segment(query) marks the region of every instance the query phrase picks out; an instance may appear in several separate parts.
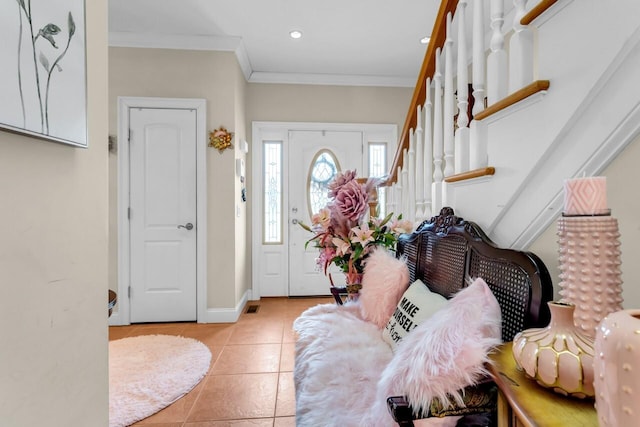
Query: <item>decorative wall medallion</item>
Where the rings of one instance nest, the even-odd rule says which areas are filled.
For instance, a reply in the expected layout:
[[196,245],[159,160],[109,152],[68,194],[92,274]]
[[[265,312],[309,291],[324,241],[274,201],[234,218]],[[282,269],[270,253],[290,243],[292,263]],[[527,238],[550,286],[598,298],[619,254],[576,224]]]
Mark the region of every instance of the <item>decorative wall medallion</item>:
[[229,132],[222,126],[220,128],[213,131],[209,133],[209,146],[217,149],[221,153],[226,149],[233,147],[231,141],[233,137],[233,133]]

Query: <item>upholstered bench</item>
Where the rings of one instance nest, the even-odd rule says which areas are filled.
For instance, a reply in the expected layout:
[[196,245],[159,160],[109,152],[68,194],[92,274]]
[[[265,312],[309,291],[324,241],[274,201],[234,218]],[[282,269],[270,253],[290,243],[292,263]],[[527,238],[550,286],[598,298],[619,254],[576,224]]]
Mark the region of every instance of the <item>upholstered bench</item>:
[[396,257],[382,251],[373,252],[366,265],[359,301],[341,304],[323,304],[307,309],[293,324],[297,334],[294,379],[296,390],[296,422],[298,426],[371,426],[414,425],[412,420],[421,418],[420,423],[437,425],[477,425],[477,418],[468,424],[460,417],[495,411],[496,390],[485,369],[489,352],[500,342],[511,341],[516,333],[526,328],[545,326],[549,320],[547,303],[553,296],[551,279],[542,261],[532,253],[496,247],[476,224],[455,216],[452,209],[444,208],[439,215],[421,224],[414,233],[400,236]]

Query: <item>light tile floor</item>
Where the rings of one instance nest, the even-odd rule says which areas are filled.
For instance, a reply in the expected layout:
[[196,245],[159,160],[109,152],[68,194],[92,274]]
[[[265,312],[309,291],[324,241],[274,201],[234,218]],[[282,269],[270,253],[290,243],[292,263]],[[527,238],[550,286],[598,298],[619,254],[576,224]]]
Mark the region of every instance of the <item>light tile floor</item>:
[[251,301],[246,305],[259,305],[257,313],[243,313],[235,324],[160,323],[113,327],[109,328],[109,340],[148,334],[161,334],[178,335],[198,339],[208,346],[212,354],[212,362],[207,376],[190,392],[168,407],[133,425],[141,427],[249,427],[282,427],[295,426],[295,399],[293,377],[295,336],[292,330],[292,324],[302,311],[314,305],[333,302],[331,298],[264,298],[259,301]]

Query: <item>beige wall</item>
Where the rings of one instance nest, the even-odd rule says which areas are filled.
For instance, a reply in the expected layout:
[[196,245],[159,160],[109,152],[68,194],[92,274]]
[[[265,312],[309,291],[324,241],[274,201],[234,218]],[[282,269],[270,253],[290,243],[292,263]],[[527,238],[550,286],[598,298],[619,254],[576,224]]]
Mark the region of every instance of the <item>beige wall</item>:
[[397,124],[399,134],[402,128],[414,88],[356,87],[344,86],[295,85],[277,84],[257,84],[253,83],[248,85],[247,117],[249,126],[252,121],[320,122],[339,123],[358,123]]
[[0,334],[2,341],[0,356],[0,423],[4,426],[104,426],[108,425],[107,235],[107,20],[107,0],[86,1],[89,149],[82,149],[0,131],[0,237],[0,283],[3,287],[0,302]]
[[[214,149],[208,150],[207,162],[208,174],[208,271],[207,308],[235,308],[251,287],[250,196],[247,204],[241,201],[241,183],[235,172],[235,159],[245,158],[247,175],[245,184],[249,193],[251,152],[247,155],[241,151],[239,142],[243,140],[251,141],[250,129],[252,121],[355,122],[362,123],[397,123],[401,128],[413,89],[255,84],[247,84],[233,53],[158,49],[109,48],[109,128],[112,135],[117,133],[117,96],[199,98],[207,99],[207,130],[223,126],[234,133],[234,149],[220,153]],[[117,155],[113,153],[109,156],[110,186],[110,214],[109,283],[111,288],[117,289]]]
[[[599,175],[607,177],[607,188],[608,204],[612,212],[612,216],[617,218],[620,232],[623,290],[624,308],[640,308],[640,287],[637,282],[640,275],[640,264],[638,260],[640,256],[640,190],[637,184],[640,180],[640,170],[638,166],[640,159],[640,137],[638,137]],[[555,221],[528,249],[541,257],[549,269],[553,280],[556,297],[558,299],[559,283],[557,228]]]
[[[233,53],[159,49],[109,48],[109,126],[111,135],[117,133],[117,96],[138,97],[200,98],[207,100],[207,130],[223,126],[236,133],[236,104],[238,72],[237,62]],[[208,275],[207,308],[232,308],[237,304],[236,292],[235,241],[235,227],[228,226],[236,221],[234,199],[236,194],[234,182],[234,149],[220,153],[212,148],[207,151]],[[112,154],[110,164],[110,216],[112,225],[110,229],[110,288],[117,289],[117,232],[116,211],[117,159],[116,154]]]

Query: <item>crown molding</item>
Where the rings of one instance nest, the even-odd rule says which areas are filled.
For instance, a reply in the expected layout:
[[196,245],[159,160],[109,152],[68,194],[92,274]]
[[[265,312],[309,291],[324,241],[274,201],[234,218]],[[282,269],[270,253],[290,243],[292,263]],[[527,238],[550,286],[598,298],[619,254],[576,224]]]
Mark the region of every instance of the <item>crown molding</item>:
[[184,35],[172,35],[148,33],[118,32],[109,32],[109,47],[149,48],[221,51],[234,52],[247,83],[297,84],[320,85],[395,87],[415,87],[415,78],[392,76],[385,76],[333,74],[291,73],[261,72],[254,71],[243,43],[241,37],[198,36]]
[[295,73],[254,72],[248,80],[251,83],[299,84],[316,85],[358,86],[400,87],[415,87],[415,78],[384,76],[358,75]]
[[230,51],[234,52],[243,44],[240,37],[199,36],[187,35],[172,35],[149,33],[117,32],[109,32],[109,47],[157,48],[195,50]]

